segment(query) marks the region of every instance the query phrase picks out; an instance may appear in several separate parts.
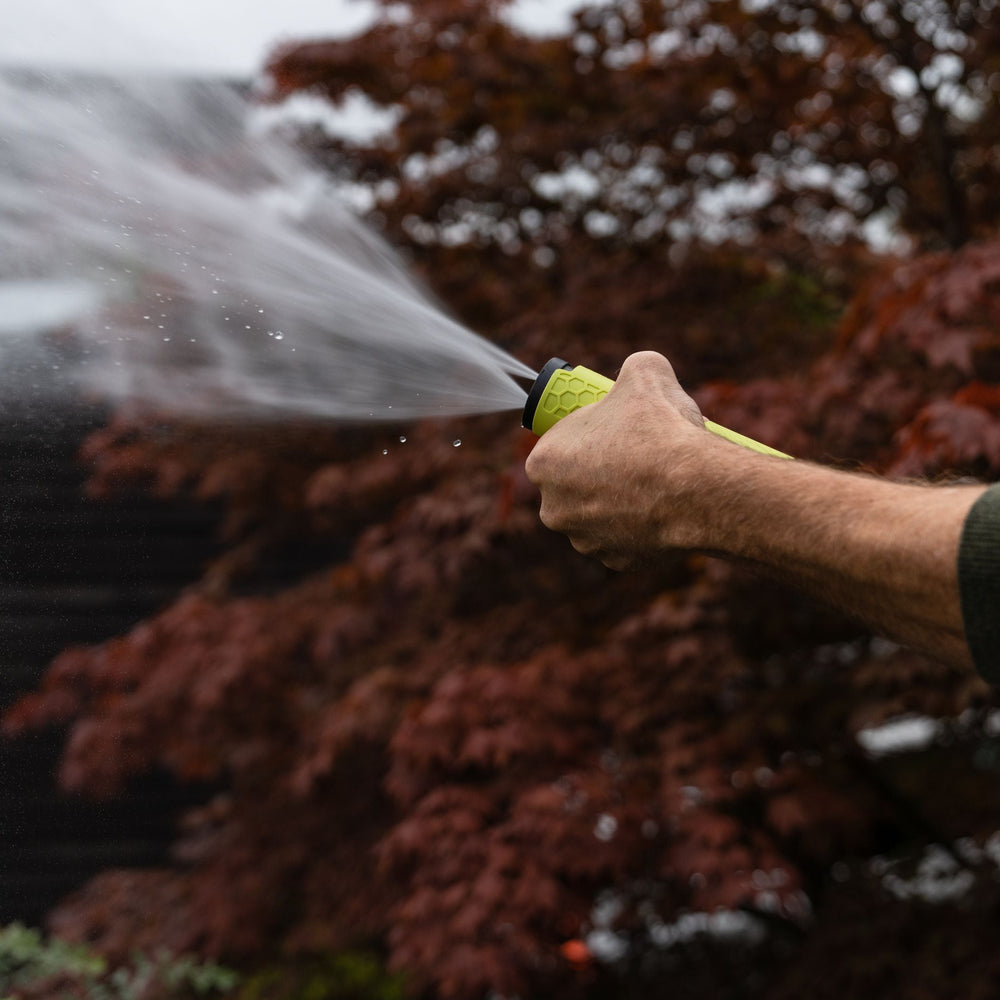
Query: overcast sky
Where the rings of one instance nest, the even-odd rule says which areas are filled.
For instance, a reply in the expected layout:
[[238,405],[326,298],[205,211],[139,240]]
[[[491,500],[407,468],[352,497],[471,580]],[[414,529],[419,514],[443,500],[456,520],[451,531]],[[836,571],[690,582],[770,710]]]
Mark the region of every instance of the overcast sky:
[[[306,39],[355,33],[370,21],[375,6],[368,0],[168,0],[4,0],[3,28],[0,32],[0,63],[72,65],[83,68],[141,68],[193,70],[246,77],[256,74],[274,44],[290,39]],[[512,13],[519,27],[538,33],[559,31],[567,25],[567,12],[581,5],[581,0],[518,0]]]

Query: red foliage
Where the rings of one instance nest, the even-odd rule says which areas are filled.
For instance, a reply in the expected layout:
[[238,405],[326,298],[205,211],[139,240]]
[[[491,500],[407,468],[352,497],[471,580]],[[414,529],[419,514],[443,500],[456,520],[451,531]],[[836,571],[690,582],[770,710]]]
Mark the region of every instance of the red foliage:
[[[795,596],[707,558],[680,555],[654,573],[619,577],[579,557],[536,522],[536,498],[522,471],[526,437],[512,416],[426,424],[400,432],[114,425],[87,445],[98,492],[137,478],[166,493],[187,490],[225,505],[228,551],[198,586],[125,637],[59,657],[41,688],[6,715],[7,731],[73,719],[61,777],[68,787],[108,795],[151,766],[217,785],[219,792],[186,818],[170,871],[105,873],[54,914],[56,928],[115,952],[160,945],[242,958],[382,942],[414,987],[450,997],[568,995],[601,987],[609,963],[640,996],[668,988],[679,996],[723,995],[726,967],[747,995],[782,997],[814,975],[831,995],[922,996],[886,987],[911,961],[897,934],[921,941],[937,932],[932,908],[889,901],[872,874],[875,856],[963,836],[984,840],[995,828],[996,768],[969,762],[988,739],[985,684],[874,639]],[[678,57],[656,56],[663,16],[679,19],[684,5],[637,4],[579,15],[575,40],[527,41],[477,6],[441,1],[353,40],[290,49],[272,67],[279,92],[313,85],[338,98],[352,85],[404,110],[392,143],[360,148],[322,142],[321,154],[339,175],[398,183],[374,214],[466,321],[531,362],[559,353],[611,372],[631,349],[657,346],[672,356],[709,416],[799,455],[870,465],[894,474],[1000,476],[1000,244],[995,240],[873,271],[864,250],[809,241],[832,194],[784,187],[724,248],[685,246],[678,234],[718,152],[747,180],[760,149],[820,149],[822,162],[862,163],[869,213],[901,190],[912,232],[931,243],[972,223],[945,217],[940,184],[960,176],[983,227],[996,223],[995,195],[968,180],[989,173],[976,144],[996,110],[971,123],[953,175],[928,166],[916,139],[890,129],[899,107],[873,83],[872,59],[887,51],[931,60],[927,47],[851,16],[836,26],[826,5],[787,4],[791,16],[828,33],[824,61],[790,50],[785,15],[724,2],[691,13]],[[919,779],[861,752],[854,733],[905,711],[951,719],[957,758],[931,757]],[[755,952],[676,947],[679,917],[719,908],[749,913],[768,941]],[[342,543],[345,557],[278,592],[249,594],[248,569],[295,542]],[[601,191],[557,205],[530,178],[589,162]],[[967,86],[993,65],[995,24],[971,4]],[[440,173],[406,174],[406,158],[462,146],[470,156]],[[443,228],[481,210],[495,223],[459,247],[441,238]],[[643,163],[660,173],[632,203],[616,182]],[[968,905],[992,914],[987,867],[970,864],[978,886]],[[851,951],[879,953],[885,973],[851,972]],[[870,276],[833,331],[846,286],[865,268]],[[615,933],[625,957],[608,961],[592,932]],[[735,47],[698,45],[712,26],[731,32]],[[616,235],[593,235],[595,210],[618,219]],[[987,919],[967,933],[990,951]],[[954,995],[972,996],[958,970]]]

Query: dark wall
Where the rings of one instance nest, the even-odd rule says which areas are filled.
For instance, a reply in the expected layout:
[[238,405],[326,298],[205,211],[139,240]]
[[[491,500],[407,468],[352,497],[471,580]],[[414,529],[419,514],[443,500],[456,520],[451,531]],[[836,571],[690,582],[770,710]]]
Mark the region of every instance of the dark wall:
[[[203,508],[130,496],[113,502],[86,500],[82,491],[85,474],[75,457],[87,432],[101,424],[99,412],[81,409],[58,411],[36,407],[0,413],[0,710],[36,684],[53,656],[68,645],[94,642],[119,634],[169,601],[178,590],[198,577],[200,568],[213,551],[215,515]],[[54,777],[65,732],[49,731],[14,740],[0,739],[0,923],[18,919],[38,924],[54,901],[104,867],[154,864],[164,856],[177,809],[198,794],[161,777],[142,780],[120,802],[99,804],[69,797],[58,790]]]

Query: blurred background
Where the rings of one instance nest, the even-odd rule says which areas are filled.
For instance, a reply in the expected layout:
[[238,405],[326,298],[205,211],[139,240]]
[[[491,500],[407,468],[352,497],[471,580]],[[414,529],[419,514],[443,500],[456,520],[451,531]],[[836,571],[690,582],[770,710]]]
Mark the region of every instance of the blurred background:
[[[533,441],[516,412],[396,422],[174,418],[61,387],[23,385],[0,402],[0,696],[0,996],[323,998],[591,998],[994,997],[1000,966],[994,943],[1000,912],[1000,718],[995,691],[973,676],[926,660],[742,569],[683,552],[652,573],[614,575],[541,527],[523,464]],[[50,66],[133,79],[221,79],[242,106],[248,132],[292,147],[350,211],[383,236],[448,314],[536,370],[554,354],[611,374],[634,349],[665,352],[708,417],[800,457],[900,477],[994,481],[1000,473],[1000,18],[994,0],[644,0],[588,5],[459,0],[234,7],[206,3],[156,12],[106,2],[90,7],[36,3],[7,18],[0,63],[44,74]],[[72,332],[73,313],[22,303],[16,248],[0,254],[0,331]]]

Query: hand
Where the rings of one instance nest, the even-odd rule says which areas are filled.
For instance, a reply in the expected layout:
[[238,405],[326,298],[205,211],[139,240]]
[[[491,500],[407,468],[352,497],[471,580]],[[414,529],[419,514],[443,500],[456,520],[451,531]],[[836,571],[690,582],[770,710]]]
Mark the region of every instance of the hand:
[[581,408],[554,425],[538,442],[526,463],[526,472],[542,493],[540,516],[546,526],[566,534],[578,552],[597,557],[612,569],[638,568],[653,561],[665,547],[696,547],[702,543],[697,519],[686,517],[685,497],[696,488],[708,435],[697,405],[682,389],[667,358],[650,351],[628,357],[612,390],[602,401]]

